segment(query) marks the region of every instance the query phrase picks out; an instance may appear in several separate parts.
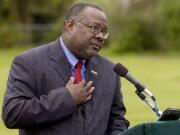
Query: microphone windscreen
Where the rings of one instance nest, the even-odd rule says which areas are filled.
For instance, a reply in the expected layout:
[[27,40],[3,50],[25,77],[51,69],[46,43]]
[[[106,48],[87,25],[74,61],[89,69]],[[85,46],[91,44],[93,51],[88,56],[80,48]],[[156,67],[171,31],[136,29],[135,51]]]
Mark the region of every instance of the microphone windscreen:
[[114,66],[113,71],[115,72],[122,77],[125,77],[128,72],[128,69],[126,67],[119,63],[118,63]]

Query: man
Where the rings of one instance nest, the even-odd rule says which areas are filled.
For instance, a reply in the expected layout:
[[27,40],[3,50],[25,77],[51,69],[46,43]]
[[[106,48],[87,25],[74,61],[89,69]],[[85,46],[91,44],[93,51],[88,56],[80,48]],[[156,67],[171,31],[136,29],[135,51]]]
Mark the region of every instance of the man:
[[101,48],[105,40],[108,36],[107,19],[106,15],[100,8],[92,4],[80,3],[73,6],[67,13],[64,25],[64,29],[60,38],[53,42],[26,52],[16,57],[13,62],[7,84],[7,88],[4,99],[2,116],[5,124],[8,128],[19,128],[19,134],[22,135],[116,135],[127,129],[130,123],[124,118],[125,108],[122,99],[122,95],[120,91],[120,84],[118,76],[113,71],[113,65],[111,62],[97,54]]

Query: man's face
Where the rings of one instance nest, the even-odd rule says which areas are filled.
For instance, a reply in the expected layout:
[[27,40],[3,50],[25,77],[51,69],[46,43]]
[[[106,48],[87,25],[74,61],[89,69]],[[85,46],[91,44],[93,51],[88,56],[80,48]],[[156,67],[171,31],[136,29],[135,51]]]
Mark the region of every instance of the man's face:
[[73,23],[73,27],[71,33],[71,43],[69,46],[69,48],[74,55],[79,59],[88,59],[92,57],[98,53],[104,43],[104,36],[107,32],[107,19],[105,13],[97,9],[89,7],[88,7],[86,8],[85,8],[79,18],[74,20]]

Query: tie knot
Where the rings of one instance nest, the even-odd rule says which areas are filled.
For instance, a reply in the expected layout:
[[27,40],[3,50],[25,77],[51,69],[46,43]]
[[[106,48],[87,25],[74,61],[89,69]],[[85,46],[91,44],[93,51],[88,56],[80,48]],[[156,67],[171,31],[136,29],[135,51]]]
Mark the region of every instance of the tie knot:
[[76,69],[81,69],[83,64],[83,62],[82,61],[78,61],[75,66]]

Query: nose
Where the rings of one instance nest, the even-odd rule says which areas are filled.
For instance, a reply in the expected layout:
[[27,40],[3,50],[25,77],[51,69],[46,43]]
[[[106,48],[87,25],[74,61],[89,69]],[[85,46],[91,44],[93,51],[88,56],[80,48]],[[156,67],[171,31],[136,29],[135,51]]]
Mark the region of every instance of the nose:
[[95,34],[95,38],[99,40],[100,42],[104,42],[104,36],[102,32],[97,33],[99,34]]

